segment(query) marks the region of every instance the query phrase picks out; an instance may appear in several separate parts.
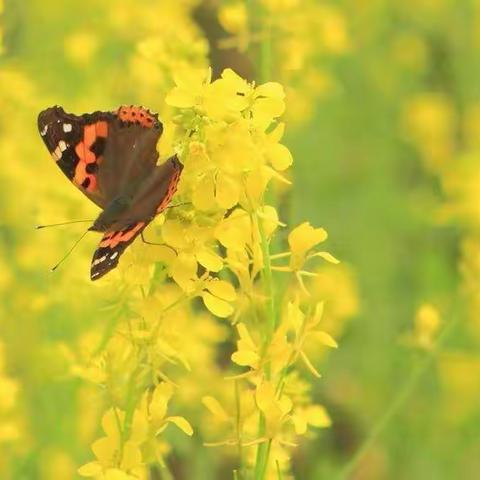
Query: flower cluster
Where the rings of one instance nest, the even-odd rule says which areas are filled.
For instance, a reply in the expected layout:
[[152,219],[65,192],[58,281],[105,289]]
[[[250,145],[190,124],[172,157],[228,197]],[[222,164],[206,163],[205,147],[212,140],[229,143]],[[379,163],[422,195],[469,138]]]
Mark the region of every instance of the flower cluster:
[[[417,73],[428,79],[422,87],[409,95],[403,109],[402,130],[408,140],[414,147],[429,174],[437,180],[440,188],[434,192],[442,197],[437,203],[433,194],[425,204],[429,220],[433,219],[436,227],[455,230],[458,239],[456,247],[461,255],[458,263],[459,289],[453,292],[449,301],[453,304],[452,298],[459,297],[462,308],[454,308],[445,322],[452,322],[452,317],[466,318],[461,327],[476,345],[480,337],[480,324],[478,320],[479,297],[480,248],[479,223],[480,151],[479,137],[480,131],[480,109],[478,101],[460,94],[461,88],[470,88],[467,84],[455,81],[451,83],[446,77],[435,80],[431,77],[436,61],[435,50],[429,40],[431,31],[416,38],[417,50],[422,50],[422,68]],[[446,389],[446,402],[449,419],[455,417],[455,423],[465,421],[469,412],[474,412],[474,408],[466,399],[479,393],[477,389],[464,389],[466,372],[474,370],[478,363],[478,356],[452,349],[449,353],[442,354],[440,361],[441,379]],[[421,306],[415,318],[414,342],[417,347],[430,350],[435,343],[440,323],[439,314],[430,304]],[[429,18],[434,18],[436,32],[443,31],[451,23],[446,1],[434,5],[424,4],[423,8],[427,10]],[[455,44],[457,32],[450,31],[443,40],[446,50]],[[478,26],[472,24],[466,27],[469,36],[477,37]],[[457,76],[456,67],[452,66],[451,77]],[[457,408],[458,398],[462,398],[463,408]],[[446,304],[445,298],[440,298],[441,303]]]
[[169,424],[173,424],[188,435],[192,435],[193,431],[190,425],[182,416],[167,416],[168,404],[172,395],[173,387],[166,383],[162,383],[143,394],[131,417],[127,419],[125,412],[115,408],[109,409],[102,418],[102,428],[105,435],[93,443],[92,448],[97,460],[80,467],[79,472],[81,476],[110,479],[116,478],[125,479],[147,478],[148,473],[145,464],[156,464],[164,465],[164,456],[169,447],[160,440],[162,432],[166,429]]
[[339,6],[333,2],[299,1],[283,1],[259,0],[254,8],[249,7],[247,1],[235,0],[221,3],[218,14],[220,23],[231,36],[221,41],[220,47],[237,48],[242,52],[248,48],[255,49],[262,43],[269,45],[270,62],[275,72],[275,77],[288,86],[289,108],[289,117],[298,121],[306,120],[312,113],[312,99],[327,96],[335,89],[336,83],[335,77],[328,65],[328,59],[344,55],[351,50],[351,42],[346,15]]
[[[192,17],[198,1],[164,1],[158,9],[146,1],[107,1],[94,7],[104,20],[102,29],[92,29],[88,22],[79,21],[66,32],[60,23],[38,23],[28,32],[32,58],[43,58],[45,48],[52,48],[51,69],[79,79],[76,91],[58,89],[58,76],[33,79],[6,56],[0,72],[1,131],[0,154],[16,161],[4,162],[0,175],[6,201],[2,204],[0,293],[5,310],[2,331],[8,339],[8,366],[0,370],[6,409],[0,411],[2,441],[12,446],[0,458],[3,470],[33,477],[71,479],[77,468],[84,477],[107,479],[145,478],[157,469],[167,478],[172,450],[183,453],[190,447],[208,457],[201,444],[219,445],[225,455],[211,463],[235,456],[240,478],[253,469],[269,475],[278,469],[288,473],[290,453],[301,435],[312,436],[316,428],[329,426],[329,416],[313,395],[310,381],[319,376],[322,356],[336,345],[330,334],[340,335],[343,322],[357,310],[356,293],[349,271],[321,247],[327,232],[304,222],[287,233],[269,191],[290,186],[291,153],[282,142],[284,131],[285,91],[279,83],[250,84],[228,68],[213,82],[207,67],[207,43]],[[173,205],[144,232],[153,245],[135,242],[123,258],[119,268],[97,284],[87,283],[86,266],[97,238],[86,240],[53,276],[47,272],[78,235],[75,229],[32,231],[35,224],[95,217],[96,209],[68,184],[49,159],[36,132],[26,133],[25,126],[32,123],[32,114],[56,102],[75,112],[115,106],[119,92],[160,111],[165,130],[159,146],[162,158],[176,153],[185,166]],[[67,11],[65,6],[32,2],[32,17],[56,18]],[[22,420],[12,406],[18,390],[27,391]],[[46,37],[47,25],[54,43],[35,41]],[[121,59],[106,54],[121,46]],[[346,291],[334,291],[335,277]],[[102,82],[95,82],[99,68],[103,70]],[[322,317],[322,299],[328,300]],[[15,382],[6,374],[15,370]]]
[[[171,73],[179,63],[206,65],[206,47],[191,16],[197,2],[162,2],[161,8],[148,2],[127,0],[120,3],[111,1],[85,6],[102,24],[102,29],[79,17],[65,30],[59,18],[72,18],[69,4],[46,4],[31,2],[27,16],[47,19],[18,32],[17,41],[27,43],[28,60],[12,50],[2,57],[0,72],[0,103],[2,107],[0,149],[2,156],[13,160],[3,164],[0,173],[3,200],[2,211],[0,257],[3,267],[0,273],[0,292],[2,303],[1,334],[8,346],[8,365],[2,371],[4,401],[16,403],[14,390],[26,391],[21,420],[17,421],[17,409],[1,411],[1,422],[5,439],[0,462],[4,478],[32,477],[72,479],[78,465],[84,463],[91,444],[98,432],[101,415],[109,409],[128,412],[126,395],[146,391],[142,384],[128,389],[122,382],[133,372],[110,367],[129,355],[124,343],[125,330],[113,328],[118,320],[132,320],[130,310],[137,299],[131,291],[117,296],[87,284],[86,267],[97,237],[80,244],[65,266],[51,275],[49,271],[77,235],[75,229],[33,231],[36,224],[95,217],[97,210],[76,192],[49,159],[35,126],[35,114],[50,105],[57,103],[76,113],[98,109],[112,109],[134,91],[134,100],[153,107],[172,85]],[[214,346],[222,340],[221,330],[198,318],[205,333],[191,330],[197,345],[198,360],[205,356],[205,363],[214,358]],[[161,68],[153,67],[147,46],[154,36],[165,39]],[[45,51],[49,52],[49,71],[62,73],[35,79],[31,74],[36,58],[44,62]],[[9,21],[16,20],[15,7],[6,5]],[[162,343],[162,348],[155,350],[158,359],[170,346]],[[15,382],[7,377],[6,371],[17,371]],[[134,265],[140,276],[145,259]],[[98,70],[103,68],[102,81],[97,81]],[[175,293],[165,292],[167,302]],[[53,433],[52,425],[64,426]],[[184,341],[176,331],[178,344]],[[136,340],[143,344],[140,331]],[[165,22],[159,30],[159,19]],[[152,300],[150,312],[156,308]],[[142,308],[148,312],[147,301]],[[4,4],[0,0],[0,15]],[[131,357],[136,366],[137,357]]]
[[[212,83],[209,71],[184,68],[175,73],[175,85],[166,98],[166,103],[176,109],[172,120],[166,123],[167,134],[162,142],[162,152],[177,154],[185,165],[174,206],[145,232],[153,245],[134,245],[116,272],[99,284],[117,292],[127,288],[129,294],[117,300],[120,322],[105,347],[85,353],[80,350],[66,352],[72,372],[105,387],[111,400],[102,424],[106,435],[91,445],[97,460],[80,468],[81,475],[107,478],[115,472],[122,472],[126,478],[137,478],[151,464],[166,466],[164,456],[167,449],[162,433],[167,423],[173,423],[190,436],[192,429],[183,417],[166,415],[168,401],[174,393],[177,407],[192,412],[201,399],[218,423],[214,433],[207,421],[194,426],[206,437],[207,445],[236,446],[241,473],[254,468],[266,475],[277,470],[288,471],[288,452],[295,444],[297,436],[305,434],[312,427],[326,427],[331,423],[324,407],[310,401],[309,384],[299,376],[303,367],[315,377],[320,376],[307,351],[336,347],[336,341],[321,328],[323,304],[308,302],[301,308],[299,297],[310,297],[304,278],[313,279],[318,275],[306,267],[319,258],[334,264],[338,262],[332,255],[316,248],[327,239],[326,231],[304,222],[288,234],[288,251],[271,254],[275,232],[284,227],[274,206],[265,204],[265,193],[270,182],[288,183],[283,172],[292,164],[292,155],[280,141],[285,127],[278,119],[285,109],[283,88],[279,83],[249,84],[229,68]],[[213,360],[219,341],[225,341],[227,330],[216,323],[215,317],[230,318],[238,335],[229,368],[221,367]],[[275,291],[275,275],[289,275],[292,280],[286,299],[280,299]],[[233,399],[224,392],[237,391]],[[205,362],[200,373],[198,365],[201,359]]]

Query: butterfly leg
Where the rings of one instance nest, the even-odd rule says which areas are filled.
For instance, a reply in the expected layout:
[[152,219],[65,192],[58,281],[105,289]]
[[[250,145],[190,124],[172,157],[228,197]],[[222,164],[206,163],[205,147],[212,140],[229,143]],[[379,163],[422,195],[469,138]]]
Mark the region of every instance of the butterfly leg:
[[140,234],[141,240],[142,238],[143,243],[150,245],[158,246],[162,246],[166,247],[170,249],[175,253],[179,253],[174,248],[169,245],[165,243],[161,243],[151,242],[145,239],[143,232]]

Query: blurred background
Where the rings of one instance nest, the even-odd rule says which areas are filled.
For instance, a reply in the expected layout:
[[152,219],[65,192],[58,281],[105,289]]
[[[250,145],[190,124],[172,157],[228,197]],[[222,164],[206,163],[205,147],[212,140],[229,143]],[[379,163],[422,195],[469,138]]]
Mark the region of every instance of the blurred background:
[[[68,373],[66,349],[74,343],[82,353],[93,325],[108,328],[107,288],[89,283],[87,269],[96,238],[87,238],[56,274],[48,272],[81,232],[75,226],[36,231],[34,225],[93,217],[96,211],[54,168],[37,132],[36,119],[39,110],[56,103],[75,113],[114,109],[121,104],[144,104],[168,117],[164,97],[173,84],[174,71],[183,65],[212,66],[214,77],[228,66],[250,80],[282,82],[287,92],[287,143],[294,156],[292,190],[276,192],[282,221],[294,225],[306,220],[329,231],[329,250],[343,261],[339,267],[322,267],[312,288],[327,301],[328,322],[341,347],[322,361],[322,381],[314,384],[314,395],[328,407],[334,425],[298,449],[292,467],[297,479],[477,479],[480,475],[480,179],[480,4],[479,0],[369,0],[264,0],[257,2],[201,0],[83,0],[0,0],[0,297],[0,477],[7,479],[78,479],[76,469],[90,458],[89,446],[98,432],[102,407],[92,386]],[[214,451],[194,459],[185,439],[171,459],[179,478],[228,478],[213,474]],[[352,459],[360,449],[363,455],[352,465]]]

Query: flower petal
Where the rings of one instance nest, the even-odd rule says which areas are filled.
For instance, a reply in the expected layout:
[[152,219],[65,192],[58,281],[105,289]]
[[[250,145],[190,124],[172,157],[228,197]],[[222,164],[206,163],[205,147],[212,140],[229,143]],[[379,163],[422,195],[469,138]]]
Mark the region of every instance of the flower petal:
[[219,317],[224,318],[229,316],[233,314],[234,308],[227,302],[217,297],[206,291],[203,291],[201,295],[204,303],[208,310],[215,315]]
[[255,90],[255,95],[258,97],[276,98],[283,99],[285,98],[285,94],[283,86],[279,83],[275,82],[268,82],[258,86]]
[[226,301],[234,301],[236,298],[236,292],[233,286],[229,282],[222,280],[215,279],[208,282],[205,287],[208,291],[217,297],[222,299]]
[[306,416],[305,416],[303,411],[299,411],[301,412],[296,412],[292,417],[292,421],[294,425],[295,431],[297,435],[303,435],[306,433],[308,424],[307,421]]
[[266,158],[272,165],[276,170],[281,171],[285,170],[292,165],[293,161],[292,155],[288,148],[281,144],[277,143],[269,146],[266,152]]
[[204,248],[197,253],[196,256],[198,263],[199,263],[208,270],[212,272],[216,272],[220,271],[223,267],[223,259],[218,255],[212,251],[208,249]]
[[275,401],[275,388],[272,382],[265,381],[261,384],[257,386],[255,397],[258,408],[262,411],[265,412],[269,410],[271,406]]
[[217,202],[220,207],[225,209],[229,209],[233,207],[237,204],[239,200],[240,190],[239,182],[235,179],[231,177],[220,172],[217,176],[216,181],[215,198]]
[[121,462],[120,468],[125,471],[128,471],[141,465],[142,463],[142,455],[138,446],[134,443],[130,441],[126,441],[123,447],[122,461]]
[[193,429],[189,422],[183,417],[179,416],[173,416],[171,417],[167,417],[166,420],[167,421],[174,424],[181,430],[186,434],[189,436],[193,436]]
[[99,462],[91,462],[82,466],[77,470],[80,476],[91,477],[99,476],[102,472],[102,468]]
[[322,228],[313,228],[309,222],[304,222],[291,231],[288,237],[288,242],[292,253],[299,254],[304,254],[313,247],[327,239],[327,232]]
[[319,405],[312,405],[306,408],[306,415],[308,423],[315,427],[322,428],[331,426],[332,422],[326,410],[323,406]]
[[222,406],[218,400],[211,396],[203,396],[202,401],[203,405],[214,415],[218,417],[224,421],[228,421],[229,416]]
[[234,352],[231,357],[232,361],[238,365],[243,366],[249,366],[253,368],[256,368],[258,364],[259,358],[258,354],[254,351],[248,350],[239,350],[241,351]]
[[339,260],[329,253],[324,251],[320,252],[317,252],[310,256],[313,257],[320,257],[329,262],[333,264],[339,264],[340,262]]
[[178,87],[174,87],[167,95],[165,98],[165,103],[171,106],[179,108],[188,108],[192,107],[196,105],[197,100],[196,96],[187,90]]
[[314,337],[318,341],[324,345],[333,348],[338,348],[338,344],[337,343],[328,333],[322,331],[319,331],[315,332],[311,332],[310,335]]
[[111,463],[116,451],[118,450],[119,444],[111,441],[110,437],[102,437],[94,442],[91,447],[94,454],[101,463],[107,465]]

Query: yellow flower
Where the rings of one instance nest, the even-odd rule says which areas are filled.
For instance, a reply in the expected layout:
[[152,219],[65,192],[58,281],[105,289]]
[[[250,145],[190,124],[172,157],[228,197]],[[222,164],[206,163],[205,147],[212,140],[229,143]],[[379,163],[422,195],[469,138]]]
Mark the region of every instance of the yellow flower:
[[405,108],[404,117],[404,121],[405,129],[407,134],[423,156],[427,167],[436,171],[445,167],[446,162],[453,153],[455,148],[455,135],[456,113],[450,99],[443,95],[428,93],[415,96],[409,100]]
[[178,416],[167,416],[168,405],[173,394],[173,388],[170,384],[164,383],[160,383],[152,393],[146,392],[143,397],[140,408],[136,413],[141,419],[143,415],[149,427],[152,431],[154,437],[163,432],[169,424],[173,424],[189,436],[193,435],[193,430],[190,424],[184,417]]
[[[317,276],[307,279],[306,286],[311,295],[301,297],[302,301],[307,302],[315,302],[321,299],[325,304],[325,310],[322,322],[324,328],[331,332],[335,337],[339,337],[343,331],[348,320],[357,315],[360,309],[360,302],[358,289],[353,269],[349,266],[345,264],[336,265],[328,263],[321,265],[313,271]],[[298,290],[295,290],[291,296],[294,297]]]
[[260,359],[259,349],[251,337],[245,324],[239,323],[237,326],[237,330],[239,335],[239,339],[237,342],[237,349],[231,356],[233,362],[241,366],[248,366],[254,370],[258,368]]
[[261,383],[257,386],[255,395],[257,406],[264,416],[266,421],[266,438],[273,438],[280,434],[281,428],[286,420],[288,419],[287,415],[291,412],[293,405],[291,399],[285,395],[277,396],[275,387],[272,382],[266,381]]
[[[121,426],[124,420],[124,413],[116,410],[112,408],[106,412],[102,419],[102,427],[106,436],[95,441],[92,446],[92,450],[98,460],[89,463],[81,467],[78,471],[79,474],[86,477],[109,478],[129,478],[135,478],[136,475],[141,475],[143,471],[143,466],[142,457],[139,446],[136,442],[129,440],[122,442],[122,435]],[[132,473],[132,477],[128,476]]]
[[[299,306],[299,300],[287,303],[287,309],[285,321],[283,328],[287,330],[290,329],[294,334],[294,341],[292,347],[293,351],[293,355],[290,359],[290,364],[296,361],[299,356],[311,373],[317,377],[321,377],[320,376],[305,352],[305,343],[310,339],[321,345],[331,348],[337,348],[338,346],[334,339],[326,332],[318,329],[323,313],[323,303],[317,304],[313,315],[306,316],[301,310]],[[281,332],[282,328],[278,330]]]
[[290,167],[293,162],[293,158],[287,147],[279,143],[284,133],[285,127],[285,123],[279,123],[272,132],[268,133],[265,154],[266,158],[276,170],[283,171]]
[[313,228],[309,222],[304,222],[289,233],[288,241],[292,255],[291,265],[294,269],[298,270],[304,263],[306,255],[313,247],[327,239],[327,232],[322,228]]
[[331,420],[327,412],[323,406],[319,405],[308,405],[310,406],[296,408],[291,417],[297,435],[304,435],[307,431],[308,425],[318,428],[325,428],[331,426]]
[[98,49],[98,39],[96,35],[90,32],[84,31],[79,31],[72,34],[66,38],[64,46],[66,57],[79,66],[83,66],[90,62]]
[[345,18],[339,10],[332,6],[322,5],[319,10],[318,13],[321,25],[321,35],[323,42],[324,48],[328,51],[334,54],[342,54],[349,50],[350,46],[350,42],[347,31]]
[[[251,440],[256,435],[255,428],[257,413],[254,397],[250,388],[237,391],[236,399],[232,399],[233,403],[225,407],[214,397],[210,395],[205,395],[202,399],[203,406],[212,414],[212,418],[209,418],[209,423],[213,421],[218,431],[224,431],[227,437],[223,440],[205,443],[205,445],[210,447],[239,445],[246,446],[252,445],[259,442],[255,439]],[[223,395],[226,389],[222,389]],[[236,386],[240,390],[240,386]]]
[[274,265],[272,269],[278,271],[294,273],[299,284],[305,294],[309,295],[303,281],[303,276],[312,277],[317,275],[313,272],[303,270],[304,263],[313,257],[319,257],[331,263],[337,264],[339,261],[329,253],[325,251],[311,252],[314,247],[326,240],[327,234],[325,230],[321,228],[313,228],[309,222],[305,222],[300,225],[291,231],[288,237],[288,241],[290,248],[289,252],[282,253],[270,256],[272,260],[290,257],[290,261],[288,266],[280,266]]
[[210,84],[211,74],[211,70],[206,71],[202,69],[195,69],[184,67],[175,72],[173,76],[176,86],[169,93],[165,99],[165,101],[168,105],[179,108],[189,108],[200,107],[208,85]]
[[0,413],[5,412],[11,410],[15,406],[17,399],[19,388],[18,382],[10,378],[0,374]]
[[251,112],[253,125],[263,132],[272,122],[276,118],[282,115],[285,109],[285,93],[282,86],[278,83],[274,82],[268,82],[257,87],[254,92],[253,97],[253,104],[251,108]]
[[184,68],[174,74],[175,87],[167,96],[165,100],[168,105],[182,109],[190,109],[207,116],[213,120],[231,120],[239,118],[239,113],[249,105],[246,96],[250,89],[248,84],[231,69],[226,69],[220,78],[211,83],[211,70],[192,69]]
[[245,33],[248,26],[248,19],[246,6],[242,1],[229,4],[221,4],[219,10],[219,19],[223,27],[229,32],[235,34]]
[[415,323],[413,335],[413,340],[418,347],[429,350],[434,346],[437,334],[440,327],[440,316],[436,308],[430,304],[426,303],[421,305],[417,311],[415,317]]
[[211,313],[222,318],[227,317],[233,314],[235,308],[230,304],[236,300],[236,293],[234,287],[229,283],[225,281],[216,279],[210,279],[209,281],[205,282],[203,291],[202,291],[201,296],[205,305]]

